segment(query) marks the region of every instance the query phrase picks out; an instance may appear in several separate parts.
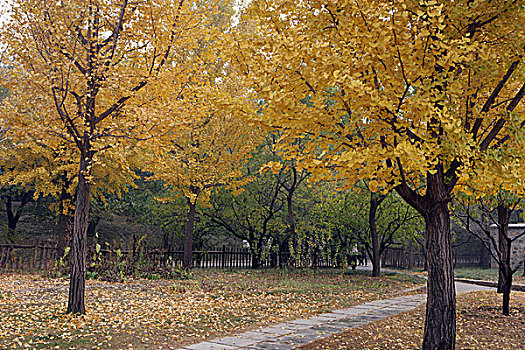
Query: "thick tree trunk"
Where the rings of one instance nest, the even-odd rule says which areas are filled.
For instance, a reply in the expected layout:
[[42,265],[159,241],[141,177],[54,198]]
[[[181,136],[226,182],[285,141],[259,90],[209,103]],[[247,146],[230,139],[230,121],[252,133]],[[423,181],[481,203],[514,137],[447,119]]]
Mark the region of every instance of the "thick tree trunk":
[[423,343],[423,349],[428,350],[442,349],[451,350],[455,348],[456,321],[456,300],[453,271],[452,248],[450,230],[450,215],[446,203],[435,206],[434,210],[428,211],[425,216],[426,232],[426,246],[428,262],[428,282],[427,282],[428,294],[424,338]]
[[380,249],[376,221],[377,210],[380,203],[372,192],[370,201],[369,218],[369,225],[371,238],[372,248],[372,255],[371,259],[372,265],[372,277],[380,277]]
[[426,232],[425,250],[428,263],[427,298],[425,327],[422,350],[454,350],[456,333],[456,297],[454,281],[452,247],[450,228],[450,213],[448,209],[451,187],[446,184],[442,165],[437,165],[435,174],[427,174],[427,184],[426,193],[423,197],[405,185],[400,185],[395,190],[424,217]]
[[194,223],[195,219],[196,203],[188,199],[189,211],[188,209],[187,217],[184,230],[184,244],[183,269],[191,269],[193,264],[193,243]]
[[91,185],[87,177],[90,173],[89,165],[92,160],[82,157],[80,165],[78,189],[77,190],[77,197],[75,209],[73,235],[71,245],[71,270],[69,294],[68,306],[67,313],[85,314],[85,305],[84,301],[85,297],[86,259],[87,232],[89,215]]

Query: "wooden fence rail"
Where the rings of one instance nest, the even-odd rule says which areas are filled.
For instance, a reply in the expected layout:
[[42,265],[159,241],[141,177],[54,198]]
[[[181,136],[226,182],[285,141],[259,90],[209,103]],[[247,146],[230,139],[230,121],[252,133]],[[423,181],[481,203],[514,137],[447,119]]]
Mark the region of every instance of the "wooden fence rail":
[[[48,269],[53,267],[57,258],[57,247],[37,242],[32,245],[12,244],[0,244],[0,270],[11,271]],[[248,269],[252,267],[252,255],[247,249],[223,247],[221,250],[193,251],[193,266],[200,268],[235,269]],[[124,260],[134,254],[134,258],[155,267],[180,266],[183,258],[184,251],[171,251],[156,249],[135,252],[127,250],[120,251],[101,249],[100,253],[102,259]],[[421,250],[410,250],[403,247],[389,247],[383,252],[381,264],[385,267],[406,268],[425,268],[425,257]],[[341,266],[341,260],[330,254],[316,257],[303,257],[303,266],[332,267]],[[286,266],[290,253],[271,253],[261,259],[260,267],[265,268]],[[454,267],[482,266],[479,255],[462,255],[454,254]],[[93,261],[95,252],[91,248],[88,253],[88,262]]]
[[[37,243],[32,245],[8,244],[0,244],[0,270],[11,271],[45,269],[53,267],[57,258],[57,247]],[[89,262],[95,261],[95,255],[99,254],[98,259],[107,259],[115,261],[128,259],[131,255],[134,259],[151,266],[162,267],[169,265],[173,267],[180,266],[184,255],[184,251],[171,251],[156,249],[134,252],[130,250],[112,250],[102,249],[97,253],[93,249],[89,249],[87,258]],[[237,269],[247,269],[252,268],[253,256],[246,248],[230,248],[224,247],[220,250],[193,251],[193,266],[200,268]],[[261,259],[259,268],[281,267],[286,266],[290,253],[271,253]],[[306,266],[327,267],[334,267],[338,260],[330,256],[319,256],[317,257],[308,257],[302,260]]]
[[[403,247],[389,247],[383,252],[381,266],[407,269],[418,268],[425,268],[425,254],[419,249],[410,251],[410,249]],[[453,256],[453,261],[454,267],[483,267],[484,265],[479,253],[471,254],[464,253],[460,254],[454,251]]]

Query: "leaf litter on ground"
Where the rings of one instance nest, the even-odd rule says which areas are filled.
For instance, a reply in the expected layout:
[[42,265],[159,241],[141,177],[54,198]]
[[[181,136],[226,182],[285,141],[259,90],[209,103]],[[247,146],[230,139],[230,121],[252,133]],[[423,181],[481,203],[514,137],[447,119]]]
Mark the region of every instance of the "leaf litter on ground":
[[394,295],[423,281],[399,275],[388,276],[377,279],[362,275],[325,272],[234,271],[196,270],[192,280],[131,280],[121,283],[110,283],[88,279],[86,289],[86,315],[65,315],[69,285],[66,279],[49,279],[36,275],[8,274],[0,275],[0,348],[115,349],[169,349],[219,336],[232,334],[292,319],[305,317]]

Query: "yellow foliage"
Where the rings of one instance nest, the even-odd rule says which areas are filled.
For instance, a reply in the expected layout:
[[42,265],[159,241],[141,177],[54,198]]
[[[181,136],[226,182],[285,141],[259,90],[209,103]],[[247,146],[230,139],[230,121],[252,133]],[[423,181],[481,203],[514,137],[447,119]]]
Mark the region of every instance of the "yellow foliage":
[[420,181],[430,175],[450,169],[446,182],[457,176],[460,186],[473,179],[470,175],[474,163],[478,174],[492,172],[474,180],[487,188],[502,181],[512,187],[525,177],[525,167],[522,162],[524,111],[522,100],[524,87],[525,7],[524,1],[417,1],[411,0],[389,1],[375,0],[322,2],[311,0],[297,2],[282,0],[259,1],[254,0],[247,7],[238,29],[230,40],[231,54],[258,98],[266,101],[264,112],[252,118],[268,129],[280,129],[283,143],[289,142],[288,151],[294,153],[293,139],[307,136],[312,144],[310,155],[302,158],[303,165],[318,177],[348,178],[351,183],[358,179],[382,178],[382,186],[393,188],[403,181],[421,195],[425,194],[425,184]]

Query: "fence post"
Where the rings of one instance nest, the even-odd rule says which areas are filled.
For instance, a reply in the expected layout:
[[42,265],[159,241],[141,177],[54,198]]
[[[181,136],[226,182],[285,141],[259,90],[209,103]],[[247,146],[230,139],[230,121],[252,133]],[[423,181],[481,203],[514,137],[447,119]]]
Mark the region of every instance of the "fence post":
[[33,259],[30,260],[33,260],[29,262],[30,268],[36,268],[38,259],[39,240],[38,238],[37,238],[35,239],[34,250]]
[[225,268],[226,266],[226,245],[223,245],[222,250],[221,268]]
[[408,269],[411,270],[414,268],[414,249],[412,240],[408,240],[408,261]]

